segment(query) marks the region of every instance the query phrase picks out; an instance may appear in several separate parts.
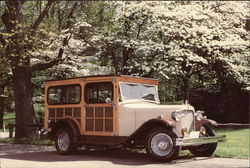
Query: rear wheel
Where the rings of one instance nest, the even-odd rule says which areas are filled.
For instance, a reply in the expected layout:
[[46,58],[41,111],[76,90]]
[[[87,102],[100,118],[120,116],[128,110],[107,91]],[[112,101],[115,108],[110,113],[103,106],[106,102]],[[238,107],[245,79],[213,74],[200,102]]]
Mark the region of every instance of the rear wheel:
[[58,153],[63,155],[70,154],[74,151],[76,150],[77,146],[74,142],[74,137],[71,129],[67,127],[63,127],[65,128],[58,129],[58,130],[56,134],[55,145],[56,149],[58,152]]
[[[189,148],[190,152],[196,156],[208,157],[212,155],[216,149],[217,147],[217,143],[214,143],[210,144],[204,144],[199,146],[191,147]],[[203,128],[205,129],[206,133],[201,135],[200,137],[204,137],[215,136],[215,134],[211,128],[212,127],[210,127],[206,125],[204,125]]]
[[150,131],[146,139],[145,146],[147,153],[156,160],[158,161],[162,161],[166,162],[171,160],[177,157],[179,153],[180,149],[179,147],[175,145],[175,139],[177,138],[176,134],[169,130],[161,128],[157,128]]

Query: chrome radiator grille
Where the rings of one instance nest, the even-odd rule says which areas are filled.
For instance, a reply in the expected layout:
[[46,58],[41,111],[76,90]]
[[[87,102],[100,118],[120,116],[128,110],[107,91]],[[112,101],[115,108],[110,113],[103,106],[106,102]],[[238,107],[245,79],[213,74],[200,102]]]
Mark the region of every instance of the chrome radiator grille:
[[185,113],[185,116],[180,119],[180,128],[183,129],[187,129],[188,134],[189,133],[194,130],[194,111],[190,110],[185,110],[181,112]]

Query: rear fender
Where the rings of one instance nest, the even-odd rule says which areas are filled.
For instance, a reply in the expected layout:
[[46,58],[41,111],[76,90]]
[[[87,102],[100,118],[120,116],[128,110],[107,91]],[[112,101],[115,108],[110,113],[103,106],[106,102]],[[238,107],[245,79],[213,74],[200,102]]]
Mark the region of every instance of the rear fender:
[[68,118],[64,118],[66,119],[62,119],[54,123],[50,123],[52,124],[50,125],[52,129],[49,134],[49,137],[52,139],[54,139],[56,134],[57,130],[64,127],[69,127],[72,131],[74,136],[74,140],[75,142],[79,139],[81,134],[80,131],[80,127],[77,121],[74,120],[76,119]]

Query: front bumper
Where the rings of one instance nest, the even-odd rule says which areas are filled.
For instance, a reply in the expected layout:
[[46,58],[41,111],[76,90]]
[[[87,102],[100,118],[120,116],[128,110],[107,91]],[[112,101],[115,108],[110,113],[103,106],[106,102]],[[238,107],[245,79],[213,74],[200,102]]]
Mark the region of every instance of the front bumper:
[[222,136],[216,136],[208,137],[192,138],[177,138],[176,141],[176,146],[193,146],[205,144],[215,143],[222,142],[226,141],[226,136],[224,135]]

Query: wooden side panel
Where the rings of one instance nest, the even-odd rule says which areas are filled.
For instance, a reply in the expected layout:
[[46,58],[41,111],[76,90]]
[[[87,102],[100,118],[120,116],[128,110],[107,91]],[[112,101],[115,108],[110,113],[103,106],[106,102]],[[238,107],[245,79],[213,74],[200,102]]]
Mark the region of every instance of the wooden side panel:
[[115,128],[114,126],[114,131],[118,136],[119,134],[119,118],[120,120],[119,116],[120,117],[118,102],[119,104],[119,93],[118,80],[112,84],[114,84],[114,120],[115,118],[114,123]]
[[[68,80],[64,80],[54,81],[50,81],[45,83],[45,102],[44,107],[45,105],[44,118],[44,126],[46,130],[50,131],[50,128],[48,128],[48,120],[52,120],[56,121],[61,119],[70,118],[74,120],[78,125],[79,123],[79,127],[81,134],[83,131],[83,127],[82,129],[83,123],[82,124],[83,119],[81,118],[85,117],[83,115],[83,97],[82,92],[83,94],[82,81],[79,79],[72,79]],[[47,101],[48,91],[49,87],[55,86],[70,85],[72,84],[79,84],[81,87],[81,101],[77,104],[67,104],[53,105],[49,105]]]
[[[45,104],[44,121],[44,125],[45,129],[49,131],[48,124],[48,119],[53,119],[57,120],[62,119],[69,117],[73,119],[78,122],[80,127],[80,131],[82,135],[86,135],[109,136],[119,136],[119,118],[120,116],[118,103],[119,101],[119,90],[118,81],[147,84],[156,85],[160,84],[158,80],[149,79],[125,76],[101,76],[99,77],[93,77],[79,78],[45,82]],[[81,84],[81,102],[78,104],[73,104],[53,105],[49,105],[47,101],[47,93],[49,86],[71,85],[70,84]],[[114,87],[114,99],[112,104],[86,104],[84,97],[84,90],[85,84],[90,82],[112,82]],[[99,107],[104,109],[103,112],[105,119],[101,118],[96,118],[99,123],[103,122],[103,127],[99,125],[99,129],[105,130],[103,132],[89,131],[86,128],[86,118],[88,118],[86,115],[86,107],[90,107],[97,108]],[[113,108],[113,115],[111,118],[110,114],[106,113],[105,108]],[[111,132],[111,127],[113,124],[113,129]],[[48,113],[50,109],[51,113]],[[107,114],[110,117],[106,117]],[[87,124],[91,124],[91,122]],[[111,122],[112,119],[112,124]]]
[[44,110],[44,126],[45,130],[46,130],[50,129],[48,127],[48,109],[47,98],[47,94],[48,86],[45,82],[45,95],[44,100],[45,98],[44,107],[45,107]]
[[113,107],[97,107],[93,106],[91,107],[86,107],[85,109],[86,113],[86,119],[85,130],[88,132],[112,132],[114,131],[113,127],[114,113]]

